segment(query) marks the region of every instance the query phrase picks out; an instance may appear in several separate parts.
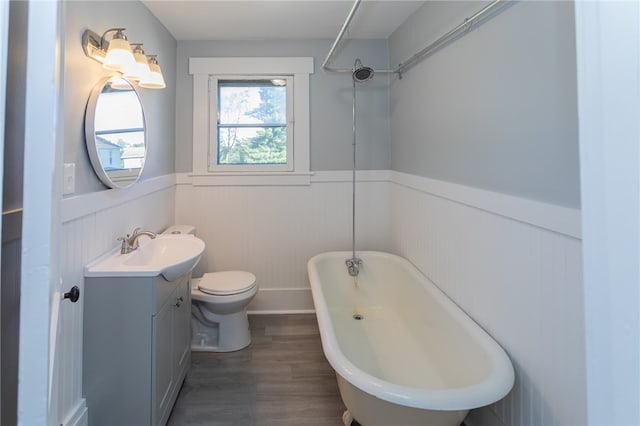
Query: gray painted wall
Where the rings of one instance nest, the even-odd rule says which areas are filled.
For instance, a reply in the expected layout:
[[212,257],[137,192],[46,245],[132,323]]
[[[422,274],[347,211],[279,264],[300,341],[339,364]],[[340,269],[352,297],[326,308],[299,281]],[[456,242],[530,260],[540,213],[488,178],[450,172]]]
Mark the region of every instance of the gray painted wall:
[[[188,57],[222,57],[253,56],[257,57],[292,56],[314,57],[315,73],[310,77],[311,170],[343,170],[352,168],[352,82],[350,74],[327,74],[320,69],[333,40],[303,40],[299,41],[178,41],[177,69],[176,154],[176,172],[188,172],[192,170],[192,76],[188,74]],[[359,169],[388,169],[390,165],[388,90],[388,77],[381,75],[367,84],[359,87],[357,92],[358,112],[358,156],[357,165]],[[380,68],[388,68],[388,52],[386,40],[347,40],[336,56],[332,66],[343,68],[352,68],[355,58],[359,57],[365,65]]]
[[148,146],[147,160],[141,179],[174,173],[175,129],[175,84],[176,41],[141,2],[133,1],[118,2],[118,8],[113,7],[114,2],[98,1],[65,2],[65,29],[64,109],[65,129],[64,163],[76,163],[76,195],[106,189],[93,172],[86,149],[84,131],[84,117],[86,104],[92,89],[102,77],[115,74],[104,70],[100,64],[84,55],[81,44],[81,38],[85,29],[90,29],[100,34],[110,27],[125,27],[129,42],[143,42],[146,54],[157,54],[167,87],[161,90],[142,89],[142,96],[148,132],[147,136]]
[[[23,207],[23,185],[25,118],[26,62],[28,2],[12,1],[9,6],[9,19],[6,92],[3,183],[3,213]],[[21,234],[22,212],[2,216],[2,234],[0,286],[0,424],[17,424],[17,411],[20,307]]]
[[[580,207],[575,45],[573,4],[569,2],[523,2],[515,3],[489,21],[427,58],[405,74],[403,80],[393,80],[391,91],[391,166],[394,170],[481,188],[570,207]],[[482,5],[476,2],[428,2],[391,36],[389,43],[391,63],[397,65],[480,9]]]
[[10,16],[7,61],[6,103],[5,112],[4,174],[3,187],[3,211],[7,211],[22,208],[23,171],[24,155],[24,133],[26,78],[27,24],[28,2],[10,2]]

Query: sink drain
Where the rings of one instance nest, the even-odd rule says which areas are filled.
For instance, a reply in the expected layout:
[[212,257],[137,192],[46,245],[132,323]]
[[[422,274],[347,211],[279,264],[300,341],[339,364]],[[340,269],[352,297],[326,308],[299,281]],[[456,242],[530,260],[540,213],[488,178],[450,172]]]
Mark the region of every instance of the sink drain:
[[354,314],[353,317],[353,319],[358,320],[362,320],[364,319],[363,315],[359,314]]

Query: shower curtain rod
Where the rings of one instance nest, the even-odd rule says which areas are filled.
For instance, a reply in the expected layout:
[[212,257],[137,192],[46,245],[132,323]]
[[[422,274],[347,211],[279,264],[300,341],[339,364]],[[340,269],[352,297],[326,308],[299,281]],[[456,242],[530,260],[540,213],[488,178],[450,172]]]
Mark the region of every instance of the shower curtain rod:
[[445,34],[429,45],[412,56],[406,61],[400,63],[395,71],[398,73],[400,78],[402,78],[402,74],[428,56],[449,41],[455,38],[464,32],[464,34],[468,33],[476,22],[486,16],[499,6],[502,6],[511,0],[494,0],[483,8],[470,17],[465,19],[463,22],[453,29]]
[[[463,32],[468,33],[476,22],[485,17],[499,6],[502,6],[514,0],[494,0],[470,17],[465,19],[462,23],[439,38],[412,56],[407,60],[400,63],[395,69],[389,70],[374,70],[375,72],[384,73],[397,73],[401,80],[402,74],[428,56],[449,41],[457,37]],[[355,0],[353,5],[333,44],[322,65],[322,69],[327,72],[345,72],[352,73],[353,69],[340,69],[330,68],[328,65],[331,60],[351,21],[362,0]]]
[[[330,62],[352,19],[362,0],[355,0],[355,1],[349,13],[329,51],[322,65],[322,69],[326,72],[345,73],[351,73],[355,70],[351,69],[338,69],[329,67],[329,62]],[[377,70],[377,69],[373,71],[379,73],[393,73],[397,71],[393,70]]]

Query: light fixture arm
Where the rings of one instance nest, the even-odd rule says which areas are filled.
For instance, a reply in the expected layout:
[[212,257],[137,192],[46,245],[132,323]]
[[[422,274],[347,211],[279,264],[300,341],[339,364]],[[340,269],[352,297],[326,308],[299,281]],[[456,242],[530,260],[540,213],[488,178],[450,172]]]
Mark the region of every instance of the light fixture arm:
[[[105,46],[106,39],[106,35],[110,32],[116,31],[121,33],[126,29],[122,28],[111,28],[104,32],[101,36],[97,33],[89,29],[85,30],[82,37],[82,45],[85,55],[91,57],[95,59],[96,54],[104,58],[107,50],[108,45]],[[122,35],[126,41],[126,36]]]
[[112,39],[122,39],[127,40],[127,36],[122,32],[126,30],[125,28],[110,28],[103,33],[100,39],[100,49],[106,51],[108,46],[105,46],[106,39],[106,35],[111,32],[115,32],[114,37],[113,35]]

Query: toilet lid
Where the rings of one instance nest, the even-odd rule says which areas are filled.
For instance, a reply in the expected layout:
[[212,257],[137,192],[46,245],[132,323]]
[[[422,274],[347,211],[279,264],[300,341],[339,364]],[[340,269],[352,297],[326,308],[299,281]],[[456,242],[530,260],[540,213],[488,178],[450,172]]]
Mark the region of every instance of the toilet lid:
[[255,275],[249,272],[241,271],[223,271],[225,272],[205,273],[198,284],[198,288],[205,293],[215,295],[231,295],[241,293],[250,289],[255,285],[256,279]]

